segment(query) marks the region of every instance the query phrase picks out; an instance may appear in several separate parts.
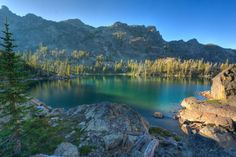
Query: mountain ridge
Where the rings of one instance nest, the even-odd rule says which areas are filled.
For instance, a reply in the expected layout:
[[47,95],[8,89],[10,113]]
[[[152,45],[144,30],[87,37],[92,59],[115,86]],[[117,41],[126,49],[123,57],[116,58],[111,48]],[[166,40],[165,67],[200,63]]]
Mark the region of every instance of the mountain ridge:
[[17,51],[35,51],[40,44],[46,45],[50,49],[64,49],[70,52],[74,50],[83,50],[95,55],[102,54],[106,56],[111,56],[117,59],[135,59],[139,60],[148,59],[154,59],[160,57],[176,57],[184,59],[199,59],[203,58],[204,60],[216,62],[223,62],[228,59],[231,62],[235,62],[236,58],[236,50],[227,48],[223,48],[217,45],[209,44],[204,45],[198,42],[198,40],[194,38],[187,41],[179,40],[169,41],[165,41],[160,33],[155,26],[134,25],[130,25],[120,22],[116,22],[110,26],[93,27],[84,23],[79,19],[70,19],[57,22],[55,21],[47,20],[31,13],[21,16],[14,14],[7,6],[3,6],[0,10],[0,20],[2,26],[7,16],[11,30],[18,46]]

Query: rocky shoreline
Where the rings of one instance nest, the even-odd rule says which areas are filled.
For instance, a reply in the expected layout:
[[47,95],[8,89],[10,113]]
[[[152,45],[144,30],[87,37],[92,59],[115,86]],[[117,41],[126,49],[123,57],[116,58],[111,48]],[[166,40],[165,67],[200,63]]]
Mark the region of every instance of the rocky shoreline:
[[[188,152],[180,137],[165,130],[160,128],[150,127],[147,121],[138,113],[126,105],[111,103],[101,103],[97,104],[83,105],[65,111],[62,109],[45,109],[39,116],[49,116],[50,120],[49,123],[53,126],[59,125],[61,121],[66,122],[70,124],[69,133],[64,135],[66,140],[63,143],[59,144],[53,155],[60,156],[69,156],[73,157],[84,156],[94,157],[113,156],[140,156],[144,157],[163,156],[168,152],[169,156],[186,156],[187,152]],[[77,146],[74,141],[78,129],[82,131],[78,141],[80,141]],[[84,148],[90,148],[89,152],[85,155],[79,151]],[[50,155],[39,154],[33,157],[45,157]]]
[[[32,157],[53,157],[57,156],[86,157],[99,157],[108,156],[127,157],[131,156],[146,157],[212,157],[219,156],[233,157],[236,153],[234,150],[222,148],[218,143],[199,134],[194,134],[192,133],[187,136],[181,136],[177,135],[159,127],[151,127],[147,121],[142,116],[127,105],[106,102],[108,103],[102,103],[86,105],[81,105],[66,111],[63,109],[52,109],[50,108],[43,110],[39,116],[51,117],[48,122],[53,126],[61,125],[61,122],[67,122],[69,132],[63,134],[66,140],[58,145],[53,154],[46,155],[42,154],[35,155]],[[77,138],[78,130],[82,131],[79,137],[78,144],[75,139]],[[84,148],[88,149],[86,153],[82,152]]]
[[[58,108],[51,108],[45,105],[44,105],[39,108],[35,107],[41,112],[37,112],[36,116],[42,118],[46,118],[48,123],[51,127],[66,126],[65,131],[61,132],[60,135],[64,139],[61,143],[56,143],[57,147],[54,151],[46,155],[44,154],[33,155],[33,157],[53,157],[58,156],[83,157],[99,157],[108,156],[127,157],[131,156],[150,157],[193,157],[216,156],[216,154],[221,154],[221,156],[233,156],[231,152],[226,151],[215,142],[213,141],[194,134],[184,137],[177,135],[159,127],[151,127],[147,121],[142,116],[127,105],[106,102],[102,103],[86,105],[82,105],[66,110]],[[31,114],[25,117],[31,118]],[[26,105],[33,105],[30,103]]]

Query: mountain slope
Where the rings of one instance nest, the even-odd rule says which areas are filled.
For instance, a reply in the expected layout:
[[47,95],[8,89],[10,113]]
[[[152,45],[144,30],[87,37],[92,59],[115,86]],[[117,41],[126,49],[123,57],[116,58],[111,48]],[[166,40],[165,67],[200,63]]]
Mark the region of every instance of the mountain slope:
[[159,32],[154,26],[150,26],[146,27],[141,25],[128,25],[124,23],[118,22],[115,23],[111,26],[94,28],[94,27],[87,25],[78,19],[73,19],[57,22],[46,20],[33,14],[28,14],[22,17],[11,12],[5,5],[0,10],[0,24],[2,25],[7,16],[10,24],[11,31],[13,32],[16,42],[18,46],[17,50],[23,51],[30,50],[35,50],[40,43],[46,45],[51,49],[65,49],[69,51],[75,50],[84,50],[89,52],[94,55],[103,54],[107,56],[112,56],[113,58],[126,59],[128,58],[141,60],[146,58],[150,59],[154,59],[157,57],[177,57],[187,59],[191,58],[196,59],[204,59],[210,61],[224,62],[227,58],[231,62],[236,62],[236,51],[231,49],[225,49],[215,45],[206,45],[200,44],[195,38],[186,42],[182,40],[168,42],[164,40]]

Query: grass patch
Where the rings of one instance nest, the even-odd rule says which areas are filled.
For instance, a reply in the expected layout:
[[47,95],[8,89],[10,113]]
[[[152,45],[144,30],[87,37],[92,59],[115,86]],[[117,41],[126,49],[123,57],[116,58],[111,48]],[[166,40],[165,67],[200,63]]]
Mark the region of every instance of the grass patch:
[[95,148],[94,146],[83,146],[78,150],[80,151],[80,155],[85,155],[85,156],[92,152]]
[[206,99],[208,100],[204,100],[203,102],[211,104],[219,104],[219,105],[223,103],[221,100],[213,99]]
[[179,142],[177,141],[181,141],[181,138],[178,136],[164,129],[157,127],[152,127],[149,129],[149,133],[154,136],[170,137],[172,137],[175,141]]
[[149,132],[150,134],[156,136],[154,135],[158,135],[166,137],[171,137],[172,135],[173,134],[168,131],[158,127],[151,127],[149,130]]
[[182,140],[181,137],[180,137],[176,135],[172,138],[174,138],[174,140],[178,142]]
[[33,154],[41,153],[45,153],[46,154],[51,153],[56,149],[57,145],[64,141],[63,135],[62,137],[61,135],[62,133],[64,128],[63,127],[59,125],[55,127],[50,126],[48,123],[48,119],[46,118],[37,118],[31,121],[28,121],[24,124],[23,129],[26,135],[25,138],[22,139],[23,147],[23,153],[25,156]]

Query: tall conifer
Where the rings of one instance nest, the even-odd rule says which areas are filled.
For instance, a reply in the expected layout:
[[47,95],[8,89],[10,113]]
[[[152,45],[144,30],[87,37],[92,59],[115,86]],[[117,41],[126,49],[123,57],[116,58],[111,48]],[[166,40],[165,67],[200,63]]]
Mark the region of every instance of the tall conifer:
[[0,86],[0,105],[1,109],[5,115],[9,115],[11,117],[9,122],[7,125],[10,129],[12,133],[10,140],[12,142],[13,150],[11,156],[20,156],[21,148],[21,126],[22,116],[23,109],[22,104],[28,100],[25,94],[27,87],[26,81],[29,76],[25,70],[25,65],[23,61],[20,56],[16,54],[13,50],[16,46],[14,44],[14,39],[12,38],[12,34],[9,30],[9,25],[6,19],[6,23],[4,24],[3,37],[0,38],[4,41],[1,44],[3,50],[1,50],[0,63],[0,79],[1,77]]

